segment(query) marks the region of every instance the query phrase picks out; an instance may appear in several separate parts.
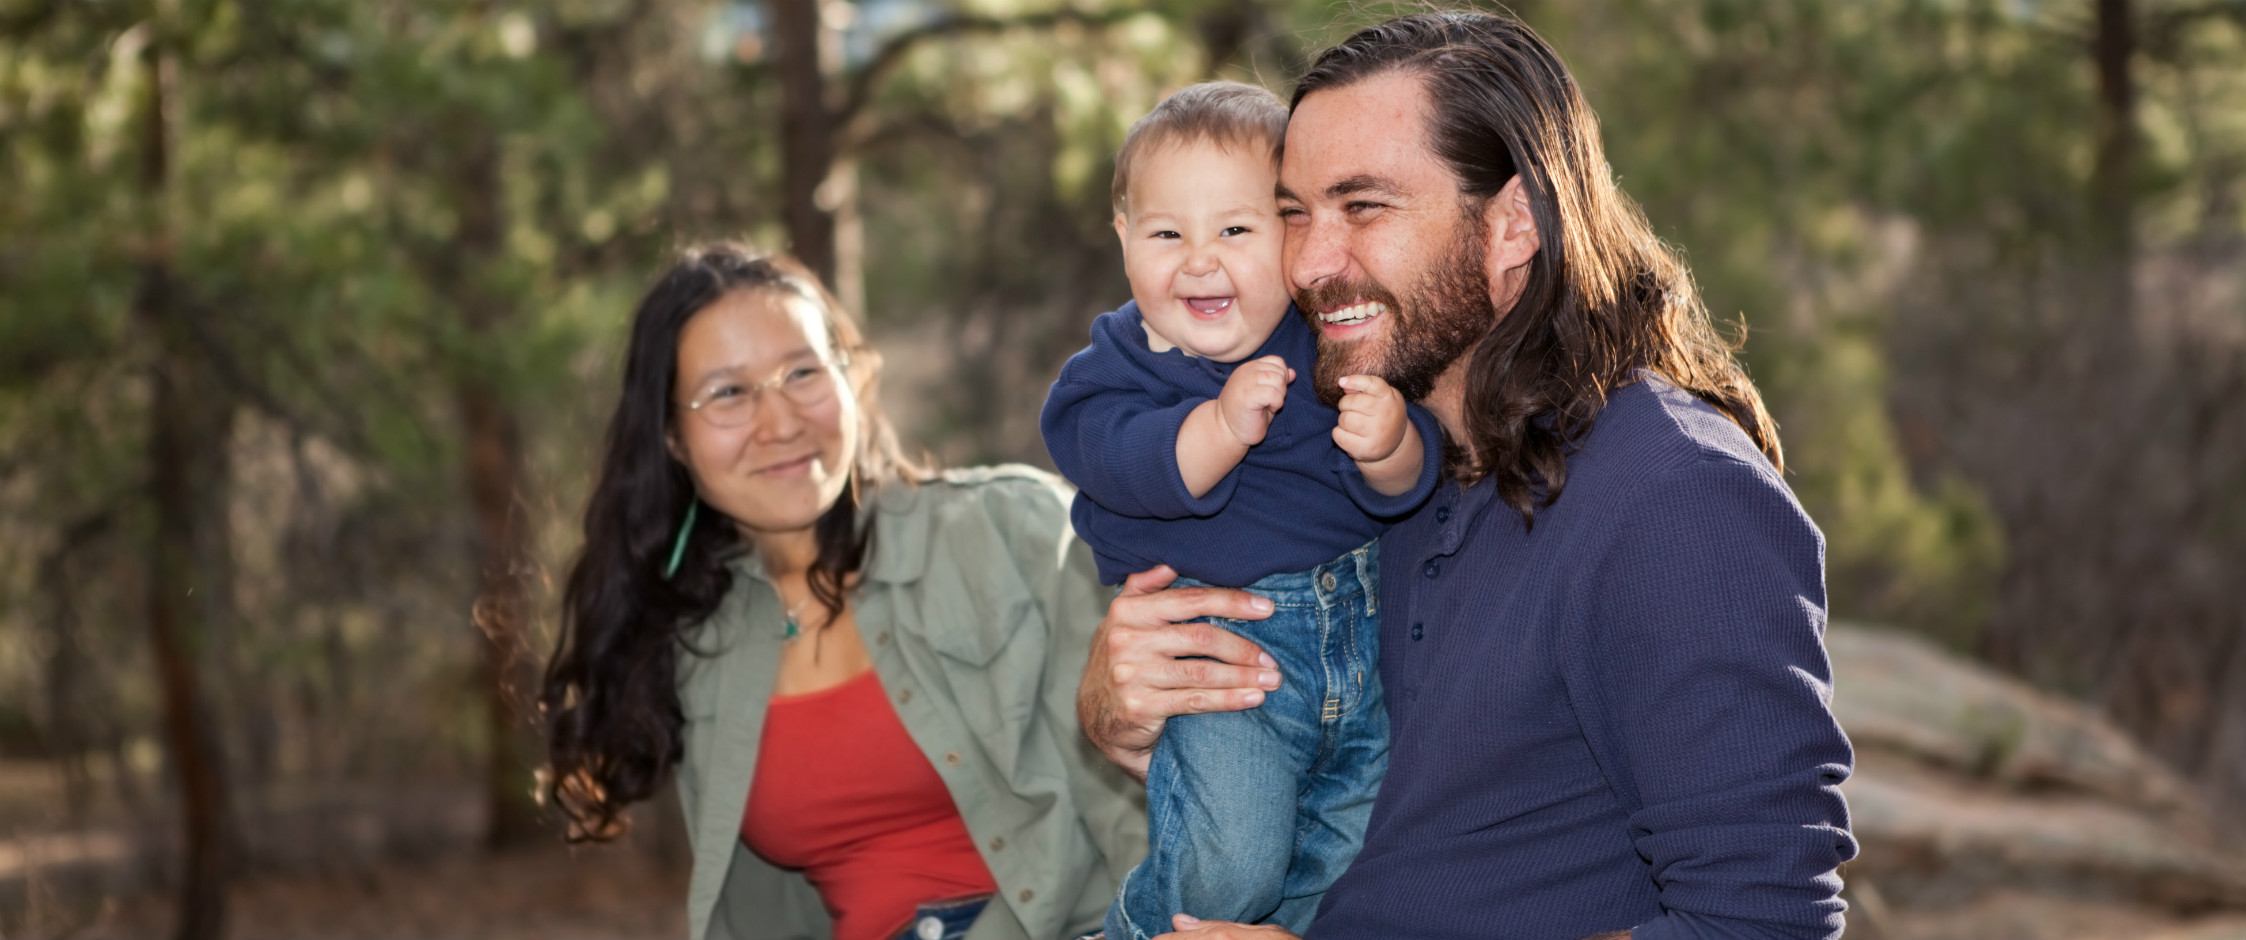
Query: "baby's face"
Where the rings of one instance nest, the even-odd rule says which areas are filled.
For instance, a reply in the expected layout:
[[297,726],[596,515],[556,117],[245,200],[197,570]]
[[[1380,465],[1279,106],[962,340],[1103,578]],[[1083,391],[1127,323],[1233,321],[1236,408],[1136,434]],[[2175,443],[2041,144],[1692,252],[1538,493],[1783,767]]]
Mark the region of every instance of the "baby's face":
[[1286,314],[1290,300],[1281,271],[1282,228],[1276,213],[1276,167],[1262,147],[1223,148],[1211,142],[1197,141],[1163,148],[1145,156],[1128,189],[1126,211],[1114,217],[1132,294],[1159,349],[1163,340],[1191,354],[1227,363],[1245,359],[1262,345]]

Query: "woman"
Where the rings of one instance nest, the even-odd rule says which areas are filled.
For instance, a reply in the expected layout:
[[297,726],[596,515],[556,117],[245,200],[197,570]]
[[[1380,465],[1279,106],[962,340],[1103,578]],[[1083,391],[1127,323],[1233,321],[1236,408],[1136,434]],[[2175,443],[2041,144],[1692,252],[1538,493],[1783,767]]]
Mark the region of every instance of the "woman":
[[550,721],[549,794],[571,818],[573,839],[612,839],[629,804],[647,798],[674,764],[694,848],[688,915],[695,938],[1059,937],[1095,930],[1119,880],[1145,849],[1141,793],[1080,736],[1074,713],[1077,679],[1107,600],[1089,553],[1067,528],[1066,499],[1053,477],[1021,467],[927,475],[903,460],[874,396],[881,360],[817,280],[792,260],[722,243],[688,251],[643,298],[634,318],[620,397],[585,520],[585,546],[567,581],[560,642],[541,699]]

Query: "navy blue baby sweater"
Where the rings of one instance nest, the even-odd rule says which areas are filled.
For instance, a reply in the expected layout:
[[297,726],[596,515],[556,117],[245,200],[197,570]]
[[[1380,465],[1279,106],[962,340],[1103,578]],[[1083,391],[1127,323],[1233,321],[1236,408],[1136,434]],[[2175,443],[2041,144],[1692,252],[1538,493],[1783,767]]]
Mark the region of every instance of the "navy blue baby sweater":
[[1067,361],[1043,409],[1040,426],[1056,468],[1080,489],[1070,512],[1075,530],[1094,551],[1103,583],[1114,584],[1137,571],[1168,563],[1182,575],[1222,586],[1245,586],[1272,574],[1309,570],[1371,540],[1427,498],[1441,469],[1441,430],[1430,415],[1415,405],[1407,408],[1425,449],[1421,476],[1410,492],[1386,497],[1366,484],[1355,463],[1331,439],[1340,413],[1319,401],[1311,385],[1317,337],[1293,306],[1264,344],[1243,362],[1277,354],[1298,373],[1266,435],[1225,478],[1198,499],[1188,493],[1174,455],[1182,420],[1203,401],[1217,397],[1237,364],[1150,350],[1135,301],[1094,321],[1091,345]]
[[1360,854],[1325,896],[1311,938],[1572,938],[1631,928],[1637,940],[1686,937],[1835,938],[1843,926],[1837,867],[1856,853],[1839,785],[1851,772],[1852,750],[1831,713],[1821,535],[1741,429],[1695,397],[1651,376],[1617,391],[1569,461],[1561,499],[1536,513],[1532,530],[1486,479],[1464,489],[1449,484],[1383,539],[1380,665],[1392,727],[1390,762]]

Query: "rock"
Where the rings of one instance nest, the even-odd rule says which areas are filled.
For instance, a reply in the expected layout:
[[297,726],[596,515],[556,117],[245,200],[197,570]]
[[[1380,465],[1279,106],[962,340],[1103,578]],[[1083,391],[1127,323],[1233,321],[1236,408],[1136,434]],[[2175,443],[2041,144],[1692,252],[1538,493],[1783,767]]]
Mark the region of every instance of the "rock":
[[[1862,853],[1845,871],[1855,908],[1850,936],[1972,932],[1993,897],[2046,899],[2050,912],[2098,905],[2186,918],[2246,910],[2246,858],[2214,839],[2208,808],[2185,781],[2092,708],[2044,692],[1958,657],[1914,635],[1837,622],[1826,635],[1835,675],[1833,710],[1857,749],[1858,771],[1845,786]],[[2056,917],[2044,929],[2022,930],[2022,935],[2066,937],[2070,918]],[[1927,912],[1979,912],[1945,926]]]

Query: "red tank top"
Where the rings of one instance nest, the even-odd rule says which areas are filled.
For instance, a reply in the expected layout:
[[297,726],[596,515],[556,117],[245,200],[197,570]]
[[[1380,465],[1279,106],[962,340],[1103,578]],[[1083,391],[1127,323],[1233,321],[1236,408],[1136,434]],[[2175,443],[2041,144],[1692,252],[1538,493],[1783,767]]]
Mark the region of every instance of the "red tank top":
[[834,923],[834,937],[855,940],[892,936],[907,925],[919,903],[993,893],[997,888],[943,782],[895,714],[874,671],[870,670],[838,686],[806,694],[772,697],[767,713],[758,761],[741,828],[742,839],[757,855],[780,867],[801,870],[818,891]]

